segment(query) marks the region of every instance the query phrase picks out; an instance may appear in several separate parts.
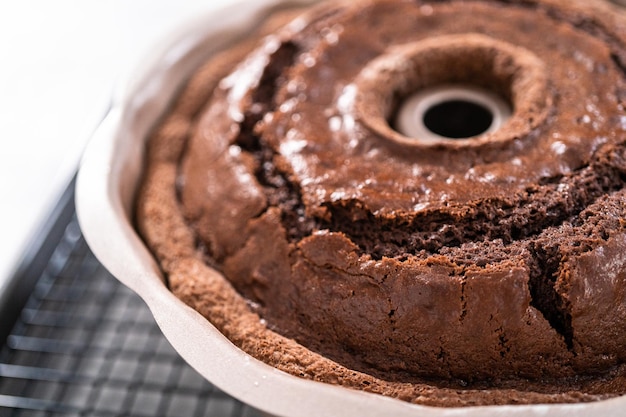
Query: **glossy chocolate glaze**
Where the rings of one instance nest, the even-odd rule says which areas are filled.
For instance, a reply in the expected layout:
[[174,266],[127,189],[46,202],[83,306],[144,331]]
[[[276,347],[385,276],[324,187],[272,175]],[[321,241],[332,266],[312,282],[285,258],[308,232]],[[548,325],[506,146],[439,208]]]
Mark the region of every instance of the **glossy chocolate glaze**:
[[[625,21],[602,5],[559,1],[378,1],[322,4],[261,40],[247,55],[235,51],[215,60],[195,76],[151,142],[148,171],[138,206],[138,225],[168,276],[173,292],[204,314],[240,347],[271,364],[304,377],[363,388],[410,401],[438,405],[458,405],[524,402],[587,401],[623,393],[626,334],[626,190],[625,36],[617,24]],[[423,87],[456,83],[473,84],[500,94],[514,108],[512,118],[498,130],[475,138],[429,142],[400,135],[389,123],[404,97]],[[217,269],[229,283],[219,281],[209,267]]]

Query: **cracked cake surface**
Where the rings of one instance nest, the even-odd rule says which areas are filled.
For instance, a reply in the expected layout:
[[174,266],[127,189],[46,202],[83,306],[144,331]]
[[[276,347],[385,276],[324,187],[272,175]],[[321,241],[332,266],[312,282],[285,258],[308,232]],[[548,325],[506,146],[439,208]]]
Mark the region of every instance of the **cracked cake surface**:
[[[234,343],[248,353],[293,375],[386,395],[416,403],[441,406],[592,401],[626,393],[626,81],[626,19],[605,3],[555,0],[442,0],[436,1],[362,0],[355,2],[333,2],[274,14],[254,35],[212,58],[190,78],[147,143],[147,164],[136,207],[137,227],[158,261],[173,293],[205,316]],[[473,138],[429,142],[401,135],[390,121],[404,97],[419,89],[446,84],[470,84],[493,91],[511,104],[512,116],[497,130]]]

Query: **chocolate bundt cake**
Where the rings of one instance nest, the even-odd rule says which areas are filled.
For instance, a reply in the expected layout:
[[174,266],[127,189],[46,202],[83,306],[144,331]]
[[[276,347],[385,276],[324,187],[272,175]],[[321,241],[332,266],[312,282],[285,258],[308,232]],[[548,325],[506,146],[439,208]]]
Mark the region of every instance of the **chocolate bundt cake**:
[[[171,291],[206,317],[235,344],[254,357],[294,375],[386,395],[412,402],[440,406],[590,401],[626,394],[626,19],[606,2],[575,0],[362,0],[354,2],[327,2],[305,11],[279,13],[250,37],[211,59],[191,77],[148,142],[145,175],[138,196],[136,215],[139,231],[159,262]],[[395,116],[411,94],[436,86],[471,86],[496,95],[510,107],[510,117],[498,128],[465,137],[411,137],[396,127]]]

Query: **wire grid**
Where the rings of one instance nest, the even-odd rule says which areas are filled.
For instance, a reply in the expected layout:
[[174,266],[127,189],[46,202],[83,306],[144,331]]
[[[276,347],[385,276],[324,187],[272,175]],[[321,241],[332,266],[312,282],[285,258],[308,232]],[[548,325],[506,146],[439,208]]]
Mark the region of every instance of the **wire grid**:
[[0,354],[0,416],[134,416],[178,416],[260,417],[261,413],[243,404],[215,388],[184,362],[163,336],[143,301],[107,273],[87,248],[75,217],[66,228],[61,242],[55,249]]

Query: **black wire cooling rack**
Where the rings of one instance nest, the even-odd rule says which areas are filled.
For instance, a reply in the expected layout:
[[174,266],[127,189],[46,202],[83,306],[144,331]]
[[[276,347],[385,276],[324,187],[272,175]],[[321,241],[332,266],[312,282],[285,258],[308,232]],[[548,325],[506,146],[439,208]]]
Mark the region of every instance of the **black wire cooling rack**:
[[262,414],[223,393],[204,379],[183,361],[164,338],[143,301],[109,274],[90,252],[82,236],[74,211],[72,185],[64,195],[48,226],[35,241],[10,286],[10,291],[0,294],[0,339],[3,343],[0,352],[0,417],[84,416],[178,416],[258,417]]

